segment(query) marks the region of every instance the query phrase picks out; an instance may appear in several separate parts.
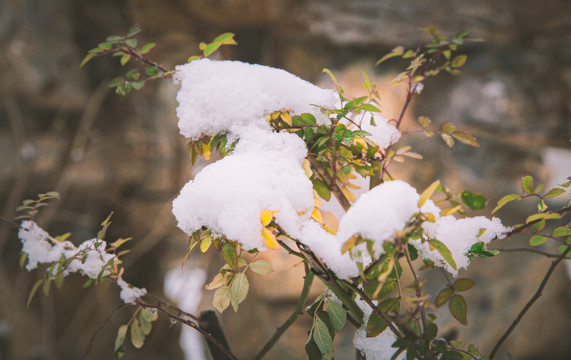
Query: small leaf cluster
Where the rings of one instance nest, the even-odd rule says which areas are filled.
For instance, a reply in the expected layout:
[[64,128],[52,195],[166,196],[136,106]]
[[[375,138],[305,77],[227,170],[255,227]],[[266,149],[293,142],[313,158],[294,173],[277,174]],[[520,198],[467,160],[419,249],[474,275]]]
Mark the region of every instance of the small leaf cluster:
[[238,45],[234,38],[235,34],[228,32],[229,33],[224,33],[216,37],[211,43],[207,43],[201,42],[199,45],[199,49],[203,52],[203,56],[192,56],[187,59],[189,63],[195,60],[207,57],[212,54],[216,51],[223,45]]
[[202,156],[207,160],[209,160],[214,152],[218,151],[222,157],[226,156],[232,152],[237,144],[238,140],[235,140],[229,143],[228,140],[228,132],[222,132],[212,136],[204,135],[199,139],[195,141],[190,141],[187,145],[187,151],[190,159],[191,165],[194,165],[199,155]]
[[127,324],[120,326],[115,340],[114,353],[117,358],[121,358],[125,352],[125,342],[129,328],[130,339],[132,344],[135,348],[140,349],[144,344],[146,338],[150,333],[152,329],[152,324],[158,317],[158,311],[154,308],[146,308],[138,307],[137,309]]
[[19,215],[14,218],[14,220],[31,220],[38,212],[40,208],[49,205],[47,201],[54,199],[60,200],[60,194],[55,191],[51,191],[46,193],[38,194],[38,199],[35,200],[31,199],[27,199],[23,201],[21,205],[16,208],[16,211],[20,213]]
[[474,281],[468,278],[460,278],[444,289],[440,291],[435,300],[435,306],[440,307],[448,302],[450,311],[454,318],[464,325],[468,325],[467,318],[467,307],[466,302],[463,296],[457,293],[469,290],[475,285]]
[[475,137],[468,133],[464,131],[457,130],[457,126],[448,122],[442,123],[439,130],[433,130],[429,127],[432,123],[430,118],[426,116],[420,116],[417,120],[418,124],[422,126],[422,131],[427,137],[431,137],[437,132],[446,145],[451,149],[455,146],[455,140],[459,141],[462,143],[475,147],[481,147],[481,146]]
[[328,293],[319,296],[312,305],[308,307],[307,312],[313,319],[309,335],[305,347],[306,352],[309,360],[322,359],[333,359],[334,350],[333,341],[336,333],[339,333],[345,326],[347,319],[347,313],[341,304]]

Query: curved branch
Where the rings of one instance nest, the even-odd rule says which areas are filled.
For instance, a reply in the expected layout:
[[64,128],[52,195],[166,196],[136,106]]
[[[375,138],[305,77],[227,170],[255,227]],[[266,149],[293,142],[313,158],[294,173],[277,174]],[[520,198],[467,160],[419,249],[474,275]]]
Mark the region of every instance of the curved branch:
[[254,360],[259,360],[263,358],[271,349],[280,338],[287,330],[296,320],[301,313],[302,315],[305,305],[314,277],[314,275],[306,262],[305,264],[305,270],[306,274],[302,291],[300,296],[299,301],[294,311],[282,326],[280,326],[276,332],[254,358]]
[[558,264],[564,259],[571,250],[571,246],[568,246],[566,250],[555,260],[552,263],[534,295],[531,298],[513,321],[510,326],[497,342],[492,351],[489,357],[490,360],[492,360],[502,345],[505,341],[510,335],[518,324],[519,324],[523,317],[540,296],[548,281]]
[[534,253],[548,257],[555,258],[559,257],[561,255],[559,254],[554,254],[545,252],[540,250],[529,248],[508,248],[506,249],[498,248],[496,249],[488,249],[491,250],[497,250],[501,252],[519,252],[521,251]]

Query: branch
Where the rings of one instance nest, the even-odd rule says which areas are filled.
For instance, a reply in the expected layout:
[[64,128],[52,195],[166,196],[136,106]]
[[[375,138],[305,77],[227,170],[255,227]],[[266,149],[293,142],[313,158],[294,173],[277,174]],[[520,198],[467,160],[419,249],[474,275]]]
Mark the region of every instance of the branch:
[[336,184],[334,184],[333,180],[326,171],[322,168],[314,157],[308,156],[310,163],[315,171],[325,182],[331,190],[345,211],[348,211],[351,206],[350,202],[347,199]]
[[[539,222],[545,220],[543,219],[538,219],[536,220],[535,220],[517,227],[516,227],[509,232],[504,235],[508,237],[518,233],[523,230]],[[569,207],[566,207],[556,211],[550,212],[548,213],[556,213],[561,215],[569,211],[571,211],[571,206],[567,206]]]
[[102,325],[99,326],[92,335],[87,348],[82,358],[84,360],[85,360],[91,351],[94,342],[96,337],[99,333],[112,319],[118,312],[128,305],[129,304],[123,304],[114,310],[105,320]]
[[301,313],[302,315],[305,305],[314,277],[314,275],[306,262],[305,264],[305,270],[306,274],[304,283],[302,291],[300,296],[299,301],[294,311],[282,326],[280,326],[276,332],[272,337],[254,358],[254,360],[260,360],[266,355],[279,339],[296,320]]
[[20,228],[20,225],[13,221],[9,219],[2,216],[0,216],[0,221],[2,221],[11,225],[15,227],[16,228]]
[[[404,248],[404,252],[406,256],[407,262],[410,268],[412,273],[415,280],[415,285],[416,295],[419,299],[422,296],[419,279],[414,268],[407,245],[405,243],[403,247]],[[425,330],[427,325],[426,314],[424,307],[424,305],[420,305],[421,311],[421,316],[423,328],[423,333]]]
[[501,252],[520,252],[518,251],[530,252],[542,255],[547,257],[556,258],[560,256],[560,254],[554,254],[545,252],[540,250],[529,248],[513,248],[503,249],[499,248],[497,249],[488,249],[491,250],[497,250]]
[[206,339],[212,343],[222,351],[229,359],[234,360],[238,360],[232,353],[211,334],[192,321],[186,318],[186,313],[182,316],[176,313],[174,313],[168,309],[163,307],[163,303],[161,301],[156,305],[149,304],[138,299],[137,299],[135,303],[144,308],[153,308],[164,313],[170,317],[194,329],[203,335]]
[[494,347],[490,355],[489,359],[492,360],[502,345],[505,341],[510,335],[518,324],[519,324],[523,317],[535,302],[542,294],[542,292],[546,285],[549,279],[557,266],[567,255],[571,250],[571,246],[568,246],[566,250],[555,260],[552,263],[538,288],[536,292],[524,307],[514,320],[510,326],[498,341]]

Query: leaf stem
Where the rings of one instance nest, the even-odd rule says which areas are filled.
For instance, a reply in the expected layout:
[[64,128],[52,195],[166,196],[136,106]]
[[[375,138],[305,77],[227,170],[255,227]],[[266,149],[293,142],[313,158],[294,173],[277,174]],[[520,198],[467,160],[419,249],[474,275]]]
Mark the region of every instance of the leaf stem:
[[300,314],[302,314],[305,306],[314,277],[314,275],[306,262],[305,264],[305,270],[306,274],[301,294],[297,305],[294,311],[286,321],[278,329],[266,344],[253,359],[258,360],[262,359],[271,349],[280,338],[287,330],[296,320]]
[[531,298],[513,321],[509,327],[506,331],[500,338],[494,347],[489,357],[490,360],[494,358],[500,348],[505,341],[511,334],[515,328],[521,321],[523,317],[531,307],[537,300],[541,295],[549,279],[553,273],[558,264],[564,259],[571,250],[571,246],[568,246],[566,250],[555,260],[552,263],[534,295]]

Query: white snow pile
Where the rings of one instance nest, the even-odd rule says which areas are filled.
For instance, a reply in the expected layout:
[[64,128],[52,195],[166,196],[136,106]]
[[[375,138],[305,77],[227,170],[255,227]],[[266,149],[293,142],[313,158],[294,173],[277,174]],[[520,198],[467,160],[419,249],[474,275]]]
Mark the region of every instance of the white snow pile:
[[337,94],[332,90],[320,88],[283,70],[255,64],[251,64],[235,61],[215,61],[208,59],[201,59],[176,67],[175,79],[181,83],[181,87],[177,95],[179,126],[181,134],[195,141],[203,134],[212,135],[224,131],[235,132],[240,126],[269,128],[263,117],[276,110],[291,109],[295,114],[312,113],[319,123],[327,123],[328,119],[322,114],[316,105],[331,108],[338,106],[339,100]]
[[[304,142],[292,133],[273,133],[263,116],[280,109],[291,109],[296,114],[311,111],[322,124],[328,122],[315,105],[332,108],[338,100],[333,91],[321,89],[282,70],[230,61],[215,61],[204,59],[177,67],[176,79],[182,84],[177,97],[179,104],[177,112],[181,134],[193,140],[199,139],[202,134],[213,135],[222,131],[228,131],[240,140],[234,152],[200,171],[195,179],[186,184],[173,202],[173,212],[179,227],[189,235],[204,226],[219,234],[240,242],[246,250],[254,249],[265,250],[267,246],[261,235],[262,227],[260,216],[262,209],[276,211],[275,220],[289,235],[310,247],[339,276],[343,278],[358,275],[355,262],[340,252],[342,244],[356,233],[374,241],[375,255],[382,253],[382,243],[401,231],[412,215],[419,212],[433,213],[436,223],[426,223],[425,230],[429,236],[439,239],[450,249],[459,269],[467,267],[469,260],[465,255],[473,244],[481,241],[488,242],[508,231],[499,220],[480,217],[457,220],[451,216],[439,218],[440,211],[432,201],[427,201],[422,209],[418,208],[419,194],[412,186],[400,180],[387,182],[362,195],[342,219],[336,236],[328,233],[309,217],[314,207],[312,185],[302,169],[303,160],[307,154]],[[399,131],[380,117],[374,117],[378,127],[370,126],[370,115],[364,115],[360,121],[365,130],[373,134],[371,138],[383,147],[391,145],[400,139]],[[456,276],[458,271],[451,268],[436,250],[430,250],[427,243],[412,241],[423,257],[430,259]],[[481,229],[487,230],[478,238]]]
[[[22,252],[27,254],[27,258],[28,262],[25,268],[29,271],[37,268],[38,264],[46,264],[56,262],[63,258],[72,259],[68,266],[63,271],[64,276],[77,272],[94,279],[104,270],[104,275],[109,275],[109,270],[103,268],[111,261],[116,260],[116,255],[105,252],[107,243],[99,239],[91,239],[85,241],[76,248],[70,241],[57,242],[50,239],[49,234],[34,222],[29,220],[22,222],[18,235],[22,243]],[[137,298],[145,294],[147,290],[134,288],[125,282],[119,277],[117,282],[121,289],[121,298],[127,303],[132,303]],[[57,275],[53,272],[52,276]]]

